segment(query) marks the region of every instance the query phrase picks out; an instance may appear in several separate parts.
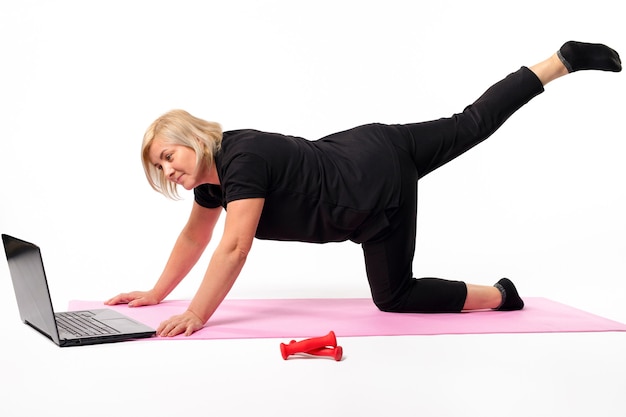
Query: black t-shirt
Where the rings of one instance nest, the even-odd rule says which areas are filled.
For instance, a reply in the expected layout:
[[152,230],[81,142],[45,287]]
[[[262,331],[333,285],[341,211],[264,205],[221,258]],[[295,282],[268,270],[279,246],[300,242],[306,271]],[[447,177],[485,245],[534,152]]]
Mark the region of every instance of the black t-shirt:
[[359,127],[312,141],[296,137],[250,130],[226,131],[223,135],[222,147],[214,158],[221,186],[205,184],[194,189],[195,201],[202,206],[212,208],[226,205],[231,201],[249,198],[265,198],[265,203],[255,236],[260,239],[291,240],[309,242],[325,242],[351,240],[358,242],[366,241],[388,225],[384,210],[397,206],[399,195],[399,170],[397,156],[384,125],[373,124]]

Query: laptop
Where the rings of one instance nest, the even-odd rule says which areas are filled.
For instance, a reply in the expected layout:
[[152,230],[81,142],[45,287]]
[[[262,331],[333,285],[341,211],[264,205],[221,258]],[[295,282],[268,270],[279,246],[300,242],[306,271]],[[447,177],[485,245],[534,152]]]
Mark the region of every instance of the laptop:
[[26,324],[32,327],[61,347],[98,344],[150,337],[156,334],[155,330],[114,310],[108,308],[78,311],[62,312],[54,312],[40,249],[37,245],[2,233],[2,238],[21,319]]

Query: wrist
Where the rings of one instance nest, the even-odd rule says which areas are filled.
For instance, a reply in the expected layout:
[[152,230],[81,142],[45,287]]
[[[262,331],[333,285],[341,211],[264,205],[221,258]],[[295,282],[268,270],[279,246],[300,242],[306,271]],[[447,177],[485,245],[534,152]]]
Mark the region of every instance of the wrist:
[[187,311],[189,313],[199,320],[201,322],[204,324],[208,321],[208,319],[204,319],[201,315],[197,313],[190,308],[188,308]]
[[166,297],[168,293],[161,290],[156,286],[154,288],[149,291],[150,292],[152,297],[159,303],[163,301]]

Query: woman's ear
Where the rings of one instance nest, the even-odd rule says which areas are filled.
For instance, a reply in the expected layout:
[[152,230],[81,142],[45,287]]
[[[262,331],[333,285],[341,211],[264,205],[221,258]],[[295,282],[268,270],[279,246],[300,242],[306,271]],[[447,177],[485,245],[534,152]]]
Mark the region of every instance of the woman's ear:
[[201,149],[202,151],[202,158],[206,160],[206,159],[210,159],[212,155],[209,151],[209,149],[205,142],[198,137],[194,135],[194,139],[195,139],[198,145],[197,149]]

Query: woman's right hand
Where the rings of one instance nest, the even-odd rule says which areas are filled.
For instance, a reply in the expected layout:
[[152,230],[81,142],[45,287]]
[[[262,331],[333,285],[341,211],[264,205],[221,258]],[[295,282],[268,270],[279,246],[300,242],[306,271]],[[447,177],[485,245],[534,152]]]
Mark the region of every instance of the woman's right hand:
[[157,297],[156,297],[152,291],[135,291],[127,293],[122,293],[104,302],[107,305],[128,304],[129,307],[136,307],[152,305],[158,304],[161,300]]

